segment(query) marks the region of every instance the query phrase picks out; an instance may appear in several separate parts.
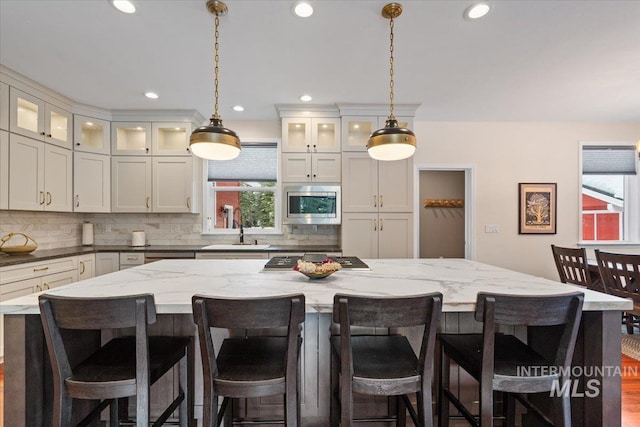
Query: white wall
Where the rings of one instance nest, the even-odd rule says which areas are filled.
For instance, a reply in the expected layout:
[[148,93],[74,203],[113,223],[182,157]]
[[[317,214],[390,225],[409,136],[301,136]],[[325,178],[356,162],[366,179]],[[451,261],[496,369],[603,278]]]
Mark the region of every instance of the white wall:
[[[414,159],[415,163],[471,164],[475,169],[475,260],[556,280],[557,274],[551,255],[550,244],[575,247],[579,238],[579,141],[638,141],[640,137],[640,123],[491,122],[416,122],[413,129],[417,136],[418,148]],[[518,182],[556,182],[558,191],[557,235],[518,235]],[[501,231],[497,234],[484,234],[484,224],[498,224]],[[631,252],[632,248],[622,248]]]

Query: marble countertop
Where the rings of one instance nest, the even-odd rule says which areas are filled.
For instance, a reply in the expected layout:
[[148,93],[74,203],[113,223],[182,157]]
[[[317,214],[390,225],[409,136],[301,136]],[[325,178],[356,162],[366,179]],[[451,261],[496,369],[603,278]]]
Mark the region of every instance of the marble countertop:
[[[226,297],[250,297],[297,293],[306,294],[306,312],[331,312],[333,297],[336,293],[360,294],[376,296],[407,295],[438,291],[444,294],[443,312],[470,312],[474,310],[477,293],[481,291],[526,295],[543,295],[565,293],[579,290],[585,293],[584,311],[591,311],[632,309],[632,301],[569,285],[464,259],[376,259],[364,261],[371,267],[369,271],[344,269],[322,280],[310,280],[294,270],[262,272],[264,260],[164,260],[101,276],[53,289],[46,293],[68,296],[100,297],[146,293],[154,293],[158,313],[165,314],[191,313],[191,297],[195,294],[205,294]],[[37,293],[0,303],[0,312],[16,314],[38,314]]]
[[[140,247],[135,247],[124,245],[105,245],[81,246],[44,250],[37,250],[29,254],[21,255],[6,255],[0,254],[0,267],[8,266],[65,257],[85,254],[89,253],[110,252],[226,252],[230,252],[234,249],[214,248],[203,249],[206,245],[151,245]],[[239,248],[244,252],[341,252],[340,246],[316,245],[270,245],[266,248],[252,248],[253,245],[244,245]]]

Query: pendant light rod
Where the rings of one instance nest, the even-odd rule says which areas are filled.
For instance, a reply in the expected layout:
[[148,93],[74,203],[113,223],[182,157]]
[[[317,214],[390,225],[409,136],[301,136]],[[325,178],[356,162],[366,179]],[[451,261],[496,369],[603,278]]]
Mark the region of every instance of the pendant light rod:
[[225,3],[215,0],[209,0],[206,5],[209,12],[215,15],[215,29],[214,36],[215,40],[214,47],[214,64],[215,62],[214,71],[214,88],[215,86],[214,95],[215,100],[214,105],[214,111],[213,118],[220,119],[219,112],[219,106],[218,102],[219,92],[218,88],[219,86],[219,23],[220,25],[219,17],[227,15],[228,9]]
[[389,118],[395,118],[394,113],[394,28],[395,18],[400,16],[402,12],[402,6],[398,3],[390,3],[383,7],[382,12],[383,17],[390,20],[390,95],[390,100],[389,109],[390,111]]

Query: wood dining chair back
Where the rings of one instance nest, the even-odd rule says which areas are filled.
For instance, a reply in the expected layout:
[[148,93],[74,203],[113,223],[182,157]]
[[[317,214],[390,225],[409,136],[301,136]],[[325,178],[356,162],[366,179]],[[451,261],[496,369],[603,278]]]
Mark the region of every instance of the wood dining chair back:
[[[402,297],[370,297],[340,294],[334,295],[333,312],[333,321],[340,326],[340,335],[331,337],[331,426],[349,427],[354,422],[363,420],[354,419],[353,393],[384,396],[396,396],[396,414],[374,420],[379,422],[394,420],[400,424],[404,423],[407,409],[416,426],[429,426],[433,424],[431,389],[433,373],[433,359],[436,334],[442,307],[442,293],[432,293],[422,295]],[[424,326],[419,353],[415,354],[407,338],[402,335],[357,335],[352,333],[352,327],[387,328],[413,327]],[[417,394],[417,414],[407,395],[413,393]],[[367,421],[373,421],[370,416]]]
[[[562,386],[567,378],[563,376],[570,369],[580,322],[584,295],[578,292],[563,295],[541,296],[527,296],[478,293],[474,318],[483,324],[483,334],[438,334],[441,364],[439,372],[439,426],[449,426],[449,402],[453,403],[467,421],[473,426],[493,426],[493,391],[503,392],[507,407],[507,425],[514,425],[513,401],[514,397],[548,424],[567,427],[571,425],[570,397],[566,395],[555,399],[555,424],[524,396],[529,393],[550,392],[556,384]],[[516,326],[539,327],[564,325],[553,358],[545,358],[515,336],[496,332],[500,326]],[[451,359],[480,383],[480,413],[477,417],[451,392],[449,374]]]
[[[110,405],[110,426],[118,426],[118,399],[136,396],[136,426],[141,427],[149,426],[150,400],[149,387],[176,365],[180,368],[180,385],[179,394],[159,417],[154,426],[163,424],[179,406],[180,412],[180,426],[192,425],[193,417],[192,385],[193,369],[193,341],[191,337],[148,336],[148,326],[156,322],[156,313],[153,295],[148,294],[119,297],[87,298],[64,297],[44,294],[39,296],[40,313],[53,373],[54,392],[53,423],[54,427],[66,427],[71,425],[73,399],[97,400],[101,403],[77,425],[86,425],[98,416],[103,409]],[[67,346],[73,345],[72,340],[62,338],[72,331],[116,330],[133,328],[134,336],[118,336],[95,350],[85,359],[77,364],[71,364],[67,351]]]
[[625,311],[625,315],[623,319],[627,326],[628,333],[633,334],[633,326],[638,324],[638,319],[640,316],[640,254],[619,254],[603,252],[595,250],[596,258],[598,266],[606,292],[619,297],[632,299],[634,305],[634,309]]
[[[300,426],[298,362],[302,338],[300,334],[305,315],[305,296],[300,294],[282,296],[244,299],[215,298],[196,294],[192,299],[192,309],[199,336],[203,370],[203,426],[219,426],[225,416],[232,422],[234,415],[234,401],[238,398],[252,398],[279,395],[284,395],[284,420],[250,420],[251,424],[262,423],[266,424],[283,422],[288,426]],[[212,328],[246,331],[239,337],[225,338],[217,352],[214,347]],[[246,330],[286,328],[285,336],[263,335],[247,336]],[[219,395],[225,397],[218,411]]]
[[601,289],[595,289],[589,270],[586,249],[582,248],[568,248],[551,245],[552,252],[559,276],[561,282],[583,286],[593,290],[603,290]]

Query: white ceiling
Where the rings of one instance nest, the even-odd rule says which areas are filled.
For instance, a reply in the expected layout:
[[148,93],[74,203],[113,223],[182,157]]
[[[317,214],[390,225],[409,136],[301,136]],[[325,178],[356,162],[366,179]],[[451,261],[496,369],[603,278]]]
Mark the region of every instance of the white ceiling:
[[[495,9],[484,19],[472,23],[462,18],[463,11],[473,1],[401,1],[404,11],[395,24],[396,103],[422,103],[416,115],[419,120],[448,121],[636,121],[640,120],[640,1],[491,1]],[[0,0],[0,63],[80,103],[110,109],[196,109],[208,117],[213,111],[213,16],[205,9],[206,0],[133,0],[138,12],[130,16],[119,12],[106,0]],[[316,105],[348,102],[387,103],[389,68],[388,48],[389,24],[379,13],[387,1],[350,1],[310,0],[316,12],[305,20],[290,13],[293,1],[227,0],[230,14],[221,18],[220,115],[227,120],[277,119],[275,104],[301,103],[297,97],[308,92]],[[146,90],[156,91],[161,97],[153,102],[142,95]],[[231,107],[239,103],[247,109],[242,113],[234,112]]]

